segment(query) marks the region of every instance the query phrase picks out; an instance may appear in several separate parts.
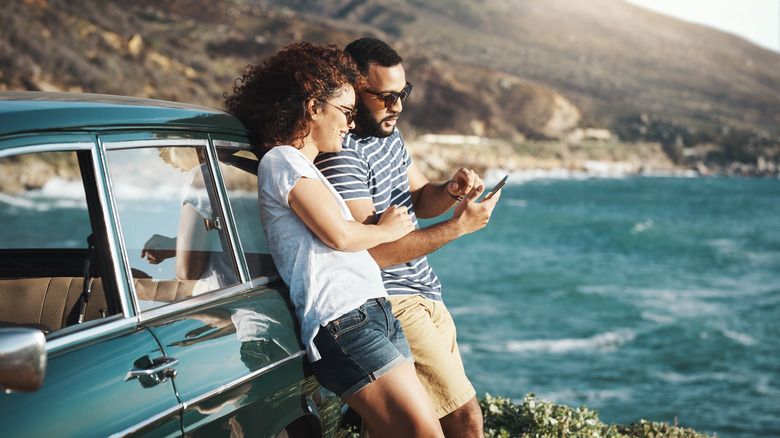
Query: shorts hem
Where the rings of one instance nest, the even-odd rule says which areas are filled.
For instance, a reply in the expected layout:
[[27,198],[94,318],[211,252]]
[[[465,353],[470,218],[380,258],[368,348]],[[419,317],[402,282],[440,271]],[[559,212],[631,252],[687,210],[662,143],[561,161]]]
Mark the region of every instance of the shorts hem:
[[409,359],[402,355],[399,355],[390,362],[373,372],[363,378],[356,383],[339,396],[343,401],[355,394],[393,369]]
[[438,417],[440,419],[448,415],[464,405],[476,396],[476,392],[472,387],[470,390],[460,396],[453,399],[446,404],[442,406],[436,406],[435,409],[436,414]]

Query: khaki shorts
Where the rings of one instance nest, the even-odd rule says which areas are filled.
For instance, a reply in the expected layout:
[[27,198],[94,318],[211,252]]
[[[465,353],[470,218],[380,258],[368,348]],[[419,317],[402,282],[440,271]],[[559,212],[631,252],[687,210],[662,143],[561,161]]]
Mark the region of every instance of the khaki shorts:
[[466,375],[456,340],[456,329],[453,319],[443,303],[430,300],[418,295],[398,295],[387,297],[393,307],[393,313],[400,322],[411,349],[417,374],[423,386],[426,390],[440,419],[464,405],[476,395],[475,390]]

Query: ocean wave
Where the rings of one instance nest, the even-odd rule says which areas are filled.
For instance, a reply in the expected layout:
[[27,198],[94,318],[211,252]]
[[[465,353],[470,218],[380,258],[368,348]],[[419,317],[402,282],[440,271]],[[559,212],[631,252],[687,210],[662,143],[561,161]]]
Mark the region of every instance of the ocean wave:
[[653,314],[677,317],[695,316],[699,317],[706,314],[715,315],[727,313],[729,309],[724,308],[722,304],[711,301],[710,299],[730,296],[731,292],[718,290],[704,289],[682,290],[646,288],[633,288],[624,290],[623,295],[637,307],[642,308],[645,313],[648,308],[653,309]]
[[633,177],[658,178],[667,178],[671,177],[684,178],[695,178],[700,176],[698,172],[691,170],[667,171],[642,171],[638,173],[631,168],[615,163],[596,161],[589,161],[584,164],[584,170],[576,170],[563,168],[511,170],[499,168],[486,170],[483,180],[488,187],[496,183],[505,175],[510,175],[507,184],[520,184],[524,182],[545,179],[568,180],[604,179],[624,179]]
[[81,196],[70,196],[74,191],[72,187],[64,186],[58,190],[50,189],[45,189],[45,187],[51,185],[48,183],[43,189],[26,192],[17,196],[12,196],[4,193],[0,193],[0,202],[17,209],[43,212],[60,209],[87,209],[86,201],[83,193],[83,188],[79,187],[81,191]]
[[668,315],[664,315],[654,312],[644,311],[640,313],[642,319],[656,323],[660,325],[668,325],[673,323],[677,320],[675,318]]
[[632,227],[631,232],[632,235],[635,235],[653,227],[654,223],[653,219],[648,219],[644,221],[637,223]]
[[502,351],[506,351],[515,353],[526,352],[544,352],[556,354],[563,354],[575,351],[614,351],[633,341],[636,335],[634,331],[626,329],[598,334],[589,338],[574,338],[551,340],[546,339],[521,341],[515,340],[508,341],[503,344],[496,346]]
[[21,197],[11,196],[4,193],[0,193],[0,202],[8,205],[9,206],[16,207],[24,209],[31,209],[31,210],[36,208],[36,203],[32,200]]
[[630,402],[635,400],[635,391],[628,388],[622,389],[590,390],[572,390],[570,389],[558,391],[539,392],[535,393],[538,398],[555,403],[564,403],[575,404],[578,402],[584,402],[589,405],[594,402],[613,401]]
[[737,342],[744,345],[749,346],[756,345],[760,343],[760,341],[753,337],[749,335],[726,329],[721,329],[720,331],[724,336]]
[[494,306],[487,305],[481,306],[475,306],[472,305],[468,306],[460,306],[452,307],[448,309],[451,315],[455,316],[470,315],[487,315],[494,314],[496,315],[501,314],[502,310]]
[[29,197],[57,198],[62,199],[84,199],[85,197],[83,184],[81,180],[67,179],[56,177],[47,181],[41,189],[28,192]]
[[525,208],[528,206],[528,202],[526,200],[522,200],[510,199],[504,203],[509,206],[521,208]]
[[757,377],[754,375],[750,375],[742,373],[726,372],[704,372],[685,374],[679,372],[655,370],[657,371],[649,371],[649,376],[667,383],[676,384],[690,384],[720,382],[727,382],[741,384],[752,384]]

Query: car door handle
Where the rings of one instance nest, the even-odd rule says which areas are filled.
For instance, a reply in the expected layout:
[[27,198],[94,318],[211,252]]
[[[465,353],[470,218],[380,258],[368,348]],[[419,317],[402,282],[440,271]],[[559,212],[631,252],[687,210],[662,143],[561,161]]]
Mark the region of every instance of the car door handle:
[[133,363],[135,367],[129,370],[124,380],[127,381],[138,377],[144,387],[153,386],[166,381],[170,378],[175,378],[178,372],[171,368],[179,364],[179,359],[163,356],[152,360],[147,355]]

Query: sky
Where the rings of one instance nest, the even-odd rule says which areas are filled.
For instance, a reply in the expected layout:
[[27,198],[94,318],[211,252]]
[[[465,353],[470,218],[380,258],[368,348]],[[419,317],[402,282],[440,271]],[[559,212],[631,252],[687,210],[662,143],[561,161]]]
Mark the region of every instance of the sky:
[[625,0],[632,4],[683,20],[704,25],[737,35],[761,47],[780,52],[780,0]]

